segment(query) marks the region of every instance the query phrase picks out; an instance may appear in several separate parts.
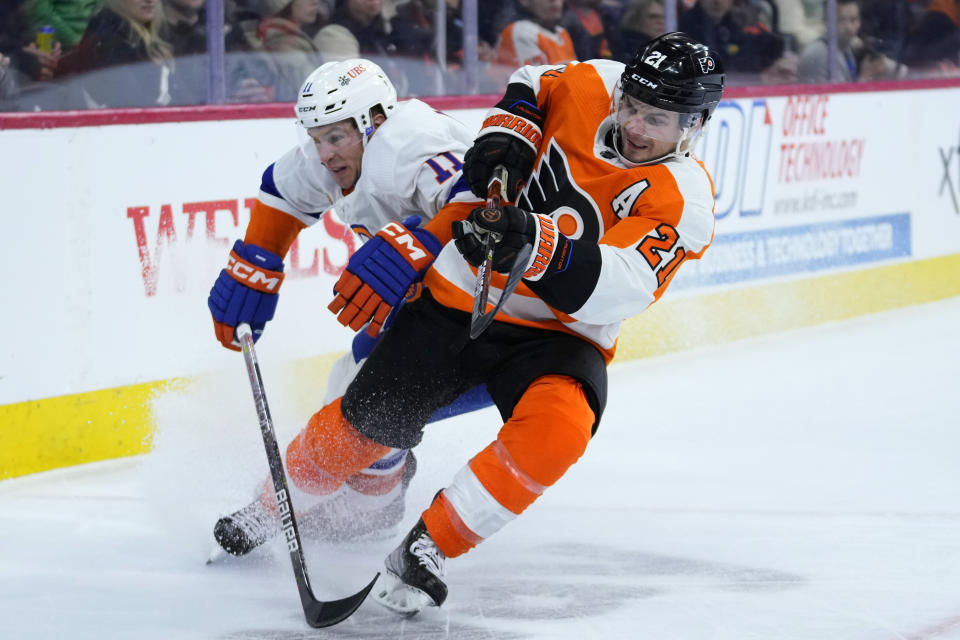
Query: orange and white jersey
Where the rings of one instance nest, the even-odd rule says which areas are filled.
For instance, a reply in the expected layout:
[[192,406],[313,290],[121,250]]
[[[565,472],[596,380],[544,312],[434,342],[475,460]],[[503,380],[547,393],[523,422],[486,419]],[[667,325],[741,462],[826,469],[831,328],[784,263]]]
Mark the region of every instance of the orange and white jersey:
[[576,60],[576,55],[570,34],[562,27],[557,26],[554,30],[550,30],[530,20],[518,20],[506,26],[501,32],[498,53],[498,62],[509,67],[515,67],[526,65],[560,64]]
[[341,219],[361,234],[374,233],[386,224],[413,215],[421,215],[425,221],[432,218],[457,190],[466,188],[462,184],[457,187],[463,156],[473,141],[474,133],[456,119],[433,109],[421,101],[410,100],[399,104],[396,109],[369,139],[363,155],[361,174],[352,191],[345,195],[321,161],[314,143],[309,138],[286,153],[265,171],[258,196],[259,205],[293,217],[306,226],[316,223],[325,211],[334,208]]
[[[558,309],[547,304],[522,281],[496,318],[501,321],[575,333],[592,342],[612,359],[621,322],[637,314],[659,299],[684,261],[699,258],[713,240],[715,199],[711,178],[702,163],[691,156],[672,157],[660,163],[646,166],[627,166],[611,148],[613,119],[610,114],[611,94],[625,65],[611,61],[596,60],[557,67],[524,67],[513,74],[510,81],[530,86],[545,117],[543,135],[534,169],[516,203],[520,208],[552,217],[558,230],[572,240],[572,265],[580,245],[582,255],[599,256],[600,265],[592,264],[581,275],[564,273],[564,285],[579,289],[570,296],[577,308]],[[425,279],[434,297],[444,305],[471,311],[476,274],[452,244],[447,244]],[[451,202],[440,217],[464,217],[467,205]],[[493,274],[490,301],[495,303],[506,276]],[[541,281],[534,287],[540,290],[549,283]],[[589,252],[583,242],[595,246]]]

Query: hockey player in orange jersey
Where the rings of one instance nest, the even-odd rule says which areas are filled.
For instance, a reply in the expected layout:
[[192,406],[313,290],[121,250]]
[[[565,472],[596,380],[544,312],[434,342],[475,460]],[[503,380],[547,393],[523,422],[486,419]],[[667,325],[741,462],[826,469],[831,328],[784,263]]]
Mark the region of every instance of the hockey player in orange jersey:
[[[469,551],[523,512],[583,454],[600,421],[607,393],[606,366],[614,354],[620,323],[658,300],[684,261],[699,258],[713,240],[714,196],[710,175],[689,152],[722,96],[724,75],[716,54],[683,34],[672,32],[643,46],[630,65],[597,60],[554,67],[524,67],[514,73],[504,97],[491,112],[465,159],[464,173],[475,196],[483,196],[496,166],[507,168],[508,198],[517,205],[490,210],[464,202],[448,203],[426,227],[440,239],[450,238],[425,274],[426,292],[399,310],[394,323],[341,397],[314,415],[286,452],[292,476],[310,480],[310,491],[330,493],[391,448],[410,448],[419,444],[428,415],[477,383],[485,382],[504,422],[494,441],[473,456],[436,496],[409,533],[385,561],[385,570],[372,595],[387,608],[407,616],[446,600],[445,561]],[[521,248],[530,242],[535,250],[521,266],[524,279],[487,331],[472,341],[467,336],[477,266],[484,260],[483,243],[494,232],[492,300],[496,300]],[[359,268],[341,278],[332,308],[351,311],[356,322],[374,318],[380,302],[368,303],[374,283]],[[397,260],[412,259],[400,248]]]

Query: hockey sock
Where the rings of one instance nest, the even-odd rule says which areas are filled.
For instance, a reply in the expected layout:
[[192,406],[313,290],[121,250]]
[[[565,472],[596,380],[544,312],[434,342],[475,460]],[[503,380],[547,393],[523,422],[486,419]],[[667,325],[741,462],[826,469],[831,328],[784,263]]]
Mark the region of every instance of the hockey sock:
[[288,446],[286,459],[287,469],[291,482],[302,491],[313,494],[329,494],[334,492],[353,474],[368,467],[389,452],[392,448],[377,443],[359,433],[343,416],[341,409],[341,399],[337,398],[311,417],[307,425]]
[[447,557],[461,555],[497,531],[522,512],[551,485],[583,454],[590,438],[594,417],[580,384],[567,376],[545,376],[535,381],[525,392],[496,439],[458,472],[453,481],[435,500],[423,514],[423,519],[434,541]]
[[392,449],[389,453],[376,461],[368,467],[353,474],[346,479],[347,486],[357,493],[366,496],[382,496],[393,493],[400,484],[404,474],[407,461],[408,450],[404,449],[398,450]]

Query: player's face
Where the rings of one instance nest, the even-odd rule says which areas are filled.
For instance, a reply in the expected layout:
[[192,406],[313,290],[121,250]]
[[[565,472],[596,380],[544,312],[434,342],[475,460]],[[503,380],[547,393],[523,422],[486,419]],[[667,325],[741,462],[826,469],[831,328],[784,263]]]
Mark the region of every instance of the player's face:
[[679,114],[651,106],[625,94],[621,97],[617,119],[620,130],[621,152],[631,162],[640,163],[655,159],[675,150],[683,131],[679,125]]
[[333,124],[310,128],[307,132],[314,142],[322,163],[333,176],[338,186],[342,189],[351,189],[360,177],[363,152],[363,146],[361,136],[353,120],[344,120]]

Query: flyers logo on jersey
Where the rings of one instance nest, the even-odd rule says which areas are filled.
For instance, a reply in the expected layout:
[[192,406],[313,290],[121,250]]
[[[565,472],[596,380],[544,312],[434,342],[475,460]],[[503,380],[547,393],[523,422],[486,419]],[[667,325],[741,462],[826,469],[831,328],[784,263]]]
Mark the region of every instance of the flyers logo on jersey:
[[577,185],[572,175],[567,157],[553,139],[545,152],[518,199],[517,206],[525,210],[548,215],[556,221],[559,229],[564,235],[573,239],[583,238],[594,241],[599,240],[603,233],[600,210],[590,196]]

